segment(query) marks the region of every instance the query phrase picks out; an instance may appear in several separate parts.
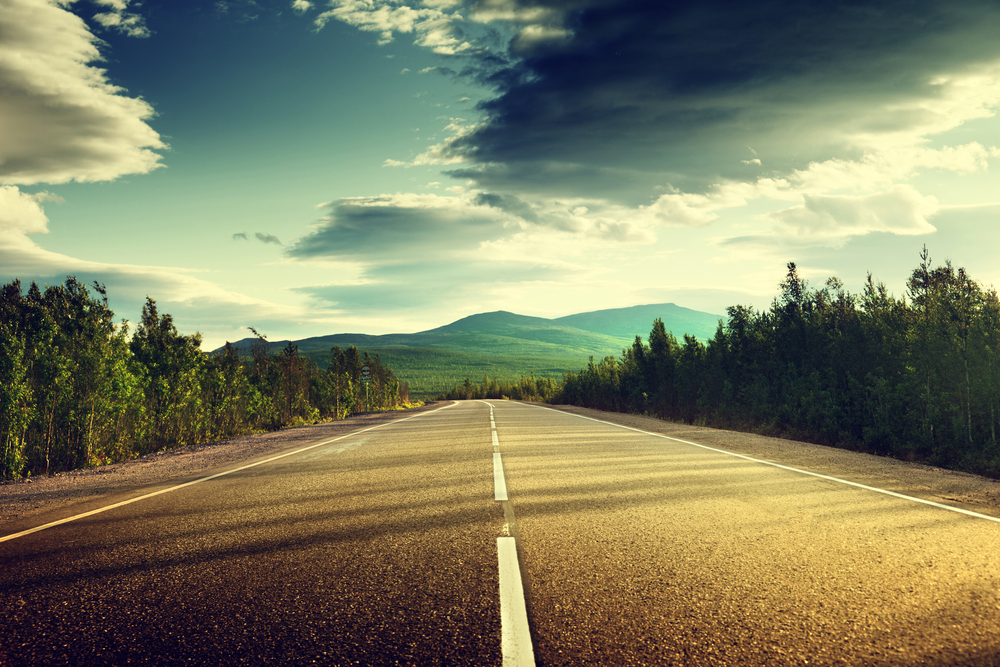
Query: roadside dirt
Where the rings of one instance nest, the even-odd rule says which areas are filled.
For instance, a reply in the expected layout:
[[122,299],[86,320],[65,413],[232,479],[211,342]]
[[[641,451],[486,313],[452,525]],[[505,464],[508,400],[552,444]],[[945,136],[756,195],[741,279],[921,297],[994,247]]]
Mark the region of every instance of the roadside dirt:
[[[235,438],[214,443],[180,448],[109,466],[69,472],[0,485],[0,535],[10,532],[8,525],[22,524],[33,517],[51,514],[70,504],[94,502],[146,487],[173,481],[179,482],[314,442],[441,407],[444,402],[404,412],[374,413],[340,421]],[[656,433],[791,467],[827,475],[1000,518],[1000,482],[983,477],[892,459],[816,445],[750,434],[678,424],[640,416],[609,413],[569,406],[547,406],[555,409]]]

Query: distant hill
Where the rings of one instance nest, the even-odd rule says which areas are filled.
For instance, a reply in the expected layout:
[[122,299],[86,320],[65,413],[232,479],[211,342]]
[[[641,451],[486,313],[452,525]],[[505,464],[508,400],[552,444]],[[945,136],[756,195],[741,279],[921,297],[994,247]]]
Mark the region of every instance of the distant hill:
[[[460,383],[467,377],[479,383],[485,374],[497,379],[512,380],[529,375],[561,377],[567,370],[579,371],[592,356],[596,359],[621,354],[622,349],[631,345],[637,333],[647,340],[654,319],[661,316],[667,329],[681,341],[686,332],[704,341],[712,336],[721,317],[680,307],[672,303],[647,305],[582,313],[554,319],[526,316],[504,311],[476,314],[437,328],[417,333],[376,335],[343,333],[294,340],[300,352],[309,356],[321,367],[328,365],[331,348],[353,346],[379,356],[403,380],[409,383],[413,397],[432,396]],[[233,344],[242,351],[249,351],[255,339],[247,338]],[[288,340],[268,342],[273,352],[288,345]]]
[[654,320],[658,317],[663,319],[666,329],[674,333],[675,337],[682,342],[684,333],[695,336],[703,342],[713,337],[720,319],[726,319],[722,316],[706,313],[682,307],[672,303],[640,305],[624,308],[608,309],[571,315],[550,320],[563,325],[616,337],[624,337],[634,341],[634,335],[640,335],[647,341]]

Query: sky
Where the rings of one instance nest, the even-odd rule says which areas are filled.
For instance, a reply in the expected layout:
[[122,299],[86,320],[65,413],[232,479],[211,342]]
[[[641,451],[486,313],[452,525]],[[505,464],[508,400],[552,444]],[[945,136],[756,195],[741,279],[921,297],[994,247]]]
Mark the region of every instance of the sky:
[[984,285],[1000,285],[1000,118],[1000,6],[990,0],[812,3],[631,0],[0,0],[0,280],[59,284],[69,275],[105,284],[115,315],[136,323],[147,295],[187,334],[200,332],[207,351],[247,336],[250,325],[274,341],[345,332],[378,334],[427,330],[475,313],[503,310],[550,318],[594,310],[664,302],[721,315],[732,304],[768,308],[791,261],[815,288],[834,275],[857,294],[870,273],[900,297],[925,245],[935,265],[950,260]]

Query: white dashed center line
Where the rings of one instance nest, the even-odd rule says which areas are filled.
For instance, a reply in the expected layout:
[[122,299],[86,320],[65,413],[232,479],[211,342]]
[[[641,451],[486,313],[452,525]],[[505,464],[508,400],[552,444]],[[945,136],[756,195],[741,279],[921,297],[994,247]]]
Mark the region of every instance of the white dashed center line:
[[515,536],[508,536],[515,524],[513,508],[508,496],[494,414],[494,407],[487,403],[490,408],[490,420],[493,451],[495,500],[502,503],[506,520],[503,529],[504,536],[496,538],[499,564],[499,573],[502,663],[504,667],[529,667],[535,664],[523,584],[520,569]]
[[493,452],[494,474],[495,496],[495,501],[509,501],[507,491],[500,452]]
[[501,605],[501,644],[503,667],[531,666],[535,664],[531,639],[515,542],[514,537],[498,537],[497,544],[499,563],[499,581]]

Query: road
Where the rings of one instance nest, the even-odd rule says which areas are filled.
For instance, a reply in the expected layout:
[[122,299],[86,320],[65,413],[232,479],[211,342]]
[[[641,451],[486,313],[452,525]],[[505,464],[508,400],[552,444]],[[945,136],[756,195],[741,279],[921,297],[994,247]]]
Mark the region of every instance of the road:
[[[157,495],[0,542],[0,665],[97,664],[463,664],[585,665],[1000,665],[1000,523],[720,451],[536,406],[492,400],[454,404],[265,459],[199,477],[180,489],[160,484]],[[95,507],[65,508],[65,518]]]

